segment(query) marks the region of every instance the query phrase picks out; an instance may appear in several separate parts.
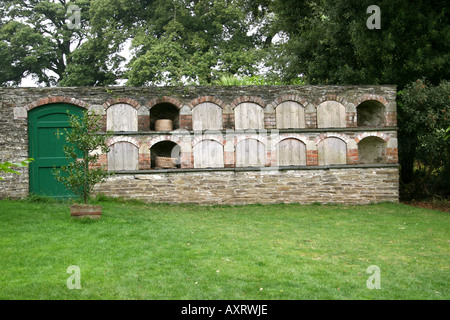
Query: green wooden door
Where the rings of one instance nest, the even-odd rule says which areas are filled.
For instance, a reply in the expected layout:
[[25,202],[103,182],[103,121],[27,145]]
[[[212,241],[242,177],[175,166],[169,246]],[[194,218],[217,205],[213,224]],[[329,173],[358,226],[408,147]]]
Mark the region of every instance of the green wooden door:
[[68,163],[64,155],[63,147],[66,142],[65,140],[64,129],[69,127],[69,113],[82,116],[82,108],[66,104],[52,104],[31,110],[28,115],[29,123],[29,156],[35,159],[29,166],[30,178],[30,194],[34,194],[62,198],[72,197],[74,195],[61,183],[56,181],[52,172],[55,167],[58,168]]

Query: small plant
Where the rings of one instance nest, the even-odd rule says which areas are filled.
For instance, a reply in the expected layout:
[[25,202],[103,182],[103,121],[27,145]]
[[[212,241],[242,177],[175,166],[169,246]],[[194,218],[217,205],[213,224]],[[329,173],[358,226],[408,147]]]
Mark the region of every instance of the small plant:
[[85,111],[82,117],[74,115],[70,115],[69,123],[71,128],[69,130],[65,129],[67,143],[64,147],[64,153],[69,163],[59,169],[55,169],[53,172],[57,181],[61,182],[71,191],[82,198],[86,205],[95,185],[103,181],[112,174],[103,168],[92,166],[98,162],[99,155],[98,151],[105,153],[110,151],[106,141],[111,135],[111,131],[104,134],[100,133],[102,127],[101,116],[93,113]]
[[[7,161],[3,163],[0,163],[0,172],[11,173],[20,175],[21,173],[13,169],[10,168],[15,167],[24,167],[28,166],[28,164],[34,160],[33,158],[29,158],[29,159],[24,160],[19,163],[12,163]],[[0,176],[0,180],[4,180],[4,178]]]
[[225,86],[236,86],[243,85],[244,83],[242,79],[238,77],[231,75],[223,75],[225,76],[221,76],[219,80],[216,81],[217,86],[218,85]]

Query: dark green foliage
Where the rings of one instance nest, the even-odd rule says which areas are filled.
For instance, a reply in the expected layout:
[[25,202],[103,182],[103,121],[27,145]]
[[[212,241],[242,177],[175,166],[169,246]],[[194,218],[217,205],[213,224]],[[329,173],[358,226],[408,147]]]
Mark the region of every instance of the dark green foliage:
[[440,85],[434,86],[423,80],[418,80],[399,92],[399,120],[403,124],[399,129],[399,140],[400,162],[410,166],[402,168],[403,196],[408,199],[412,197],[420,197],[432,193],[446,196],[450,195],[450,140],[446,139],[446,132],[450,118],[450,81],[442,81]]
[[385,0],[376,2],[381,11],[381,29],[367,29],[366,22],[371,15],[365,12],[374,1],[346,0],[309,0],[305,1],[279,0],[273,3],[272,8],[277,14],[277,23],[273,25],[278,31],[286,33],[290,40],[278,47],[278,54],[273,61],[274,68],[279,71],[281,76],[286,79],[294,78],[301,74],[305,75],[310,83],[331,84],[395,84],[402,88],[407,84],[420,78],[425,77],[434,84],[438,84],[442,79],[448,79],[450,71],[450,28],[448,6],[445,1],[391,1]]
[[250,75],[257,71],[258,55],[257,46],[259,42],[258,36],[249,33],[251,27],[246,16],[246,12],[242,10],[243,1],[216,0],[211,2],[195,0],[196,1],[154,1],[145,8],[146,19],[140,21],[141,26],[135,29],[135,36],[132,43],[135,54],[128,66],[128,84],[133,85],[159,84],[159,83],[175,85],[185,83],[210,84],[224,74],[241,75]]
[[[0,62],[1,71],[0,76],[0,85],[18,85],[24,77],[31,76],[39,83],[47,86],[59,84],[66,86],[86,86],[114,84],[120,73],[118,64],[122,58],[117,53],[118,47],[111,44],[111,34],[109,30],[104,31],[101,25],[93,27],[90,21],[95,12],[91,8],[92,3],[97,1],[80,0],[72,1],[58,1],[13,0],[9,1],[0,1]],[[71,16],[68,11],[69,5],[76,5],[81,10],[79,28],[70,28],[66,22]]]

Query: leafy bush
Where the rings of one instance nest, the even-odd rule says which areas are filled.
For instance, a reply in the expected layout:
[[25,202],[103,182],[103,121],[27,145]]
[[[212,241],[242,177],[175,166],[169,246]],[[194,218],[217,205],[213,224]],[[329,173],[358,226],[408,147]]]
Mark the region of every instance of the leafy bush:
[[86,204],[92,192],[95,185],[108,177],[111,173],[100,167],[91,167],[98,162],[99,155],[98,150],[101,150],[102,154],[110,151],[106,141],[111,135],[110,131],[105,134],[99,133],[102,129],[101,116],[93,113],[85,111],[82,117],[75,115],[70,115],[70,130],[65,129],[67,143],[64,147],[64,152],[69,164],[53,171],[57,181],[61,182],[70,190],[77,195],[81,196]]
[[443,81],[437,86],[432,86],[424,80],[418,80],[405,87],[405,89],[399,92],[399,140],[400,162],[402,167],[403,197],[408,199],[432,195],[448,196],[450,192],[450,140],[445,138],[448,133],[448,125],[450,118],[450,81]]

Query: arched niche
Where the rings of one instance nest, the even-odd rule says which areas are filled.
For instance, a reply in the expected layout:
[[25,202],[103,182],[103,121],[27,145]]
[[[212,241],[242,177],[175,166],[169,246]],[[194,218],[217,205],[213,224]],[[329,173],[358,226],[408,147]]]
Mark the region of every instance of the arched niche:
[[127,142],[117,142],[110,146],[110,151],[108,154],[108,170],[114,171],[131,170],[138,170],[138,164],[139,158],[138,151],[138,147],[131,143]]
[[277,144],[277,162],[278,166],[295,166],[306,165],[306,148],[305,144],[301,141],[297,139],[292,138],[288,138],[281,141]]
[[193,150],[194,168],[224,168],[224,149],[222,145],[218,142],[214,140],[207,139],[201,141],[194,145]]
[[346,157],[347,152],[347,148],[346,143],[342,140],[338,138],[334,137],[328,137],[318,143],[318,164],[321,165],[344,164],[348,163],[347,162]]
[[386,147],[387,143],[382,139],[378,137],[373,136],[369,136],[359,141],[358,146],[358,164],[371,164],[386,163]]
[[156,168],[156,157],[174,158],[175,159],[174,163],[176,168],[180,168],[180,157],[181,147],[176,143],[171,141],[165,140],[154,144],[150,149],[151,163],[151,168]]
[[155,121],[161,119],[165,119],[172,120],[173,124],[173,130],[179,129],[179,109],[174,105],[170,103],[166,102],[162,102],[153,106],[150,110],[150,130],[155,131]]
[[317,124],[318,128],[335,128],[346,127],[346,120],[345,107],[340,103],[336,101],[323,101],[317,108]]
[[385,108],[383,104],[376,100],[368,100],[363,102],[357,106],[357,127],[375,127],[384,126],[385,122],[384,112]]
[[121,103],[119,104],[115,104],[109,107],[106,112],[106,116],[107,130],[116,131],[138,131],[138,121],[137,110],[130,105]]

